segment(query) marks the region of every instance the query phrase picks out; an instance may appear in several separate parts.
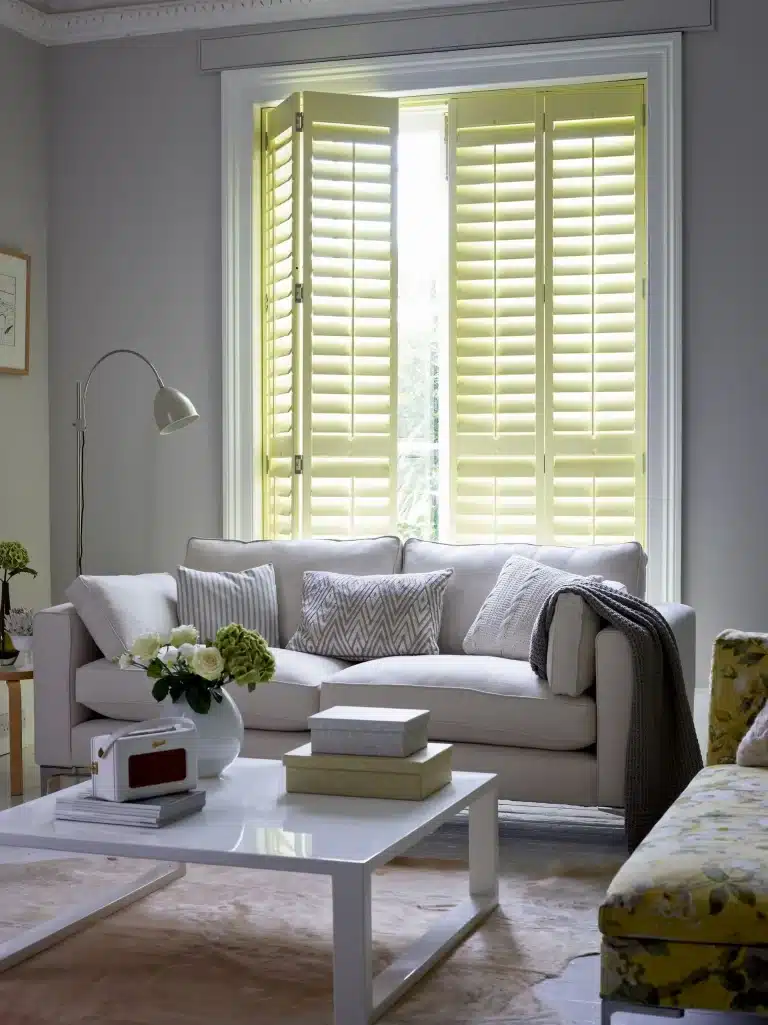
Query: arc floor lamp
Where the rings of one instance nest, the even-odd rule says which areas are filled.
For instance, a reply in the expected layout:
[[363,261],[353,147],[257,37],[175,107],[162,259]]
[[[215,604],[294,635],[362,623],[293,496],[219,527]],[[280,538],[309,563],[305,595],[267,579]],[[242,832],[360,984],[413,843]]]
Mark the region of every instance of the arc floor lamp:
[[136,356],[148,365],[154,374],[158,388],[154,401],[154,416],[157,427],[161,434],[167,434],[184,427],[199,419],[199,415],[190,399],[177,389],[165,385],[153,363],[139,351],[127,348],[117,348],[106,353],[98,359],[89,372],[85,382],[77,381],[77,418],[73,425],[77,432],[77,575],[82,573],[84,525],[85,485],[86,398],[89,384],[95,370],[100,364],[113,355],[123,353]]

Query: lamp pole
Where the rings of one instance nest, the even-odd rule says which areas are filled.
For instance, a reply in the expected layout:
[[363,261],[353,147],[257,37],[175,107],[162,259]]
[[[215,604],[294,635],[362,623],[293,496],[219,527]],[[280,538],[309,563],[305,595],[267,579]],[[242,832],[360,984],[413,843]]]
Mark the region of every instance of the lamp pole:
[[77,414],[73,424],[77,433],[77,469],[76,492],[77,513],[76,532],[76,564],[78,577],[82,572],[84,526],[85,480],[86,400],[88,388],[94,372],[99,365],[111,356],[122,353],[136,356],[150,367],[155,377],[158,388],[154,405],[155,421],[160,432],[164,434],[188,425],[199,418],[192,402],[182,393],[165,385],[153,363],[139,351],[128,348],[116,348],[102,355],[92,366],[84,382],[77,380],[76,385]]

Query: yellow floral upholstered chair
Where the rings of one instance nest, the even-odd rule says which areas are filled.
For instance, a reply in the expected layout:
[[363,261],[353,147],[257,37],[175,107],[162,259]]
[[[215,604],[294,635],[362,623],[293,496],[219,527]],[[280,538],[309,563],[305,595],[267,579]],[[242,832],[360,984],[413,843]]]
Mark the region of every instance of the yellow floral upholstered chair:
[[735,1010],[768,1015],[768,769],[734,765],[738,744],[768,698],[768,636],[727,631],[716,639],[713,658],[707,767],[702,770],[619,871],[600,910],[602,1022],[607,1023],[614,1010],[623,1009],[680,1016],[684,1009]]

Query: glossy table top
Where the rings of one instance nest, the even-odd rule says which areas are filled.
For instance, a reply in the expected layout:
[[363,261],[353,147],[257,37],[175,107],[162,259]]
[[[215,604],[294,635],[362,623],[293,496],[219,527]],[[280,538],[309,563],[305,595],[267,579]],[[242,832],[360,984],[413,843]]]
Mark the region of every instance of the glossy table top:
[[[454,772],[452,783],[421,802],[295,794],[286,794],[284,769],[280,761],[237,759],[221,778],[200,782],[207,792],[206,808],[184,820],[156,829],[56,821],[54,817],[56,793],[0,812],[0,846],[6,845],[141,858],[309,872],[331,872],[334,864],[380,865],[406,850],[496,784],[494,774]],[[90,790],[89,780],[77,786]]]

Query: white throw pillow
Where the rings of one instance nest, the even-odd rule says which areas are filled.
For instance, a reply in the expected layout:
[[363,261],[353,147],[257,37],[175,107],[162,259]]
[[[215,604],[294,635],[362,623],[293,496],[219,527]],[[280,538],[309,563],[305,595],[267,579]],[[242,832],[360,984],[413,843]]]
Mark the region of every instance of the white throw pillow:
[[239,572],[207,572],[180,566],[177,571],[179,616],[181,621],[196,626],[203,640],[213,639],[219,628],[236,622],[247,629],[258,631],[270,646],[278,646],[278,603],[274,569],[271,563]]
[[528,659],[532,632],[538,615],[549,596],[561,586],[577,580],[602,581],[598,576],[584,577],[538,563],[524,557],[513,555],[505,563],[492,590],[483,603],[464,640],[463,647],[466,654],[496,656],[514,659]]
[[105,658],[116,658],[129,648],[139,635],[151,632],[166,634],[178,624],[176,582],[169,573],[103,576],[80,575],[65,592]]
[[768,700],[767,700],[737,749],[736,761],[738,765],[750,767],[768,768]]

